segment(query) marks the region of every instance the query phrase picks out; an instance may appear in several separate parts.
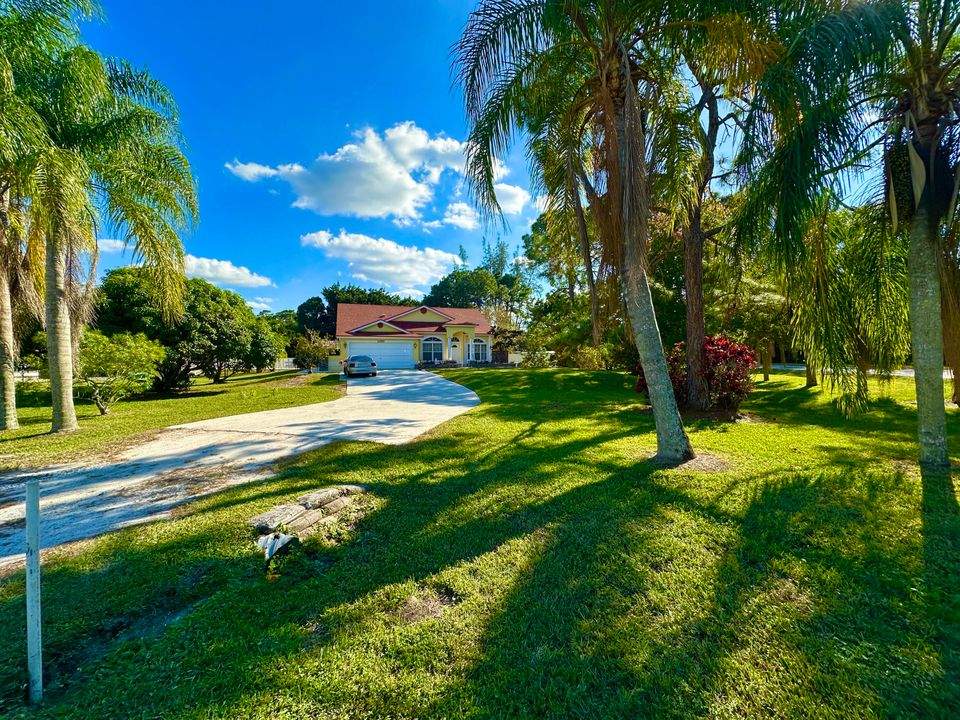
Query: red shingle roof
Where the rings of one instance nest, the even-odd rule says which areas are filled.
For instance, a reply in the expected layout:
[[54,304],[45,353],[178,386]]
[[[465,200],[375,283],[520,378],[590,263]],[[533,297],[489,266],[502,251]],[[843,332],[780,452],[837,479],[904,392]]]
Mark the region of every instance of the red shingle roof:
[[489,334],[492,329],[489,322],[480,310],[472,308],[433,307],[437,312],[450,316],[452,320],[440,322],[433,322],[414,320],[390,320],[390,324],[400,327],[408,333],[357,333],[352,331],[367,324],[379,321],[385,321],[397,315],[417,309],[404,306],[370,305],[339,303],[337,307],[336,330],[336,337],[351,336],[401,337],[422,336],[446,331],[445,325],[468,325],[475,326],[475,334]]

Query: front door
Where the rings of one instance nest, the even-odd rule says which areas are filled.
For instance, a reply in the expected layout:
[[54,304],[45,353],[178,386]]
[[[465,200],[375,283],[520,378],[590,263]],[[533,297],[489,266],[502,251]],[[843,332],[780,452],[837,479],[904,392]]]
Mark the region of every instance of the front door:
[[461,342],[451,342],[450,347],[450,359],[454,361],[459,364],[462,364],[462,357]]

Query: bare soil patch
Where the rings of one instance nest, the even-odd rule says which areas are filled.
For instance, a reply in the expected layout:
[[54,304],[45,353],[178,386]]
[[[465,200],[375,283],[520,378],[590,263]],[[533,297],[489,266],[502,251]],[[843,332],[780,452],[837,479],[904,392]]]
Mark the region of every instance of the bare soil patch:
[[453,591],[446,587],[434,588],[428,587],[407,599],[399,611],[399,619],[405,624],[412,624],[423,620],[440,618],[447,608],[457,604],[462,600]]
[[654,457],[650,458],[649,462],[654,465],[667,469],[692,471],[712,473],[713,472],[722,472],[731,469],[731,463],[727,460],[711,453],[702,451],[698,451],[697,456],[682,463],[670,463],[659,461]]
[[700,451],[696,457],[678,466],[677,469],[690,470],[701,472],[722,472],[730,469],[730,465],[729,461],[711,453]]

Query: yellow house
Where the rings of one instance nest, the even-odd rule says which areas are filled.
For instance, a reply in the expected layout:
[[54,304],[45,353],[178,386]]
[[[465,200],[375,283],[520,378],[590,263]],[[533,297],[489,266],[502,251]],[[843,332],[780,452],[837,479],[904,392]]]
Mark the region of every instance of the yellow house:
[[336,333],[339,348],[338,355],[330,357],[331,366],[351,355],[367,355],[373,358],[380,368],[414,368],[418,363],[435,364],[450,361],[460,364],[491,362],[492,328],[487,318],[478,309],[421,306],[415,307],[349,304],[337,304]]

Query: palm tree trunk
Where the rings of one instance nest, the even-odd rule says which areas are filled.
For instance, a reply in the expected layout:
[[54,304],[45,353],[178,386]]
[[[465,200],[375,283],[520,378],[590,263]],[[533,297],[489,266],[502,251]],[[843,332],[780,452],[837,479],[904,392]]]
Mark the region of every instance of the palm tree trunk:
[[763,381],[769,381],[770,377],[772,362],[772,350],[773,352],[772,342],[766,341],[762,347],[761,353],[763,376]]
[[[587,224],[579,192],[574,178],[573,183],[572,201],[576,215],[578,235],[582,259],[584,263],[585,273],[590,303],[591,317],[592,342],[594,347],[600,347],[601,341],[599,310],[599,299],[597,294],[595,274]],[[589,185],[586,192],[590,192]]]
[[810,364],[810,360],[805,358],[806,380],[805,388],[810,388],[818,386],[817,370]]
[[645,163],[645,139],[638,115],[630,79],[623,79],[622,88],[628,88],[626,97],[620,96],[615,104],[616,136],[615,165],[619,188],[619,212],[622,249],[621,285],[624,304],[648,387],[648,398],[652,408],[657,438],[656,461],[673,464],[696,457],[682,423],[666,361],[647,275],[644,253],[648,244],[648,181]]
[[947,444],[943,377],[944,351],[937,241],[933,215],[929,209],[929,189],[924,195],[911,223],[908,255],[911,342],[918,413],[918,431],[921,466],[934,469],[949,467]]
[[10,430],[19,428],[16,404],[15,353],[12,300],[8,272],[6,266],[0,265],[0,400],[0,430]]
[[[16,407],[15,354],[15,342],[13,324],[13,311],[8,258],[0,257],[0,430],[10,430],[19,428]],[[8,187],[0,195],[0,252],[6,252],[10,240],[8,232],[9,220],[8,212],[10,192]]]
[[625,250],[626,259],[623,270],[623,288],[626,309],[648,387],[648,394],[655,422],[657,438],[657,459],[666,462],[682,462],[695,456],[681,420],[664,354],[647,275],[637,257],[638,253],[633,242],[628,241]]
[[63,249],[51,233],[47,235],[45,269],[45,306],[46,336],[52,404],[53,410],[51,432],[60,432],[76,430],[78,426],[73,399],[73,356],[70,315],[67,294],[66,259]]
[[688,227],[684,230],[684,272],[686,319],[687,391],[687,406],[700,410],[708,409],[710,403],[705,364],[705,328],[703,286],[703,258],[704,236],[700,221],[700,207],[691,210]]

